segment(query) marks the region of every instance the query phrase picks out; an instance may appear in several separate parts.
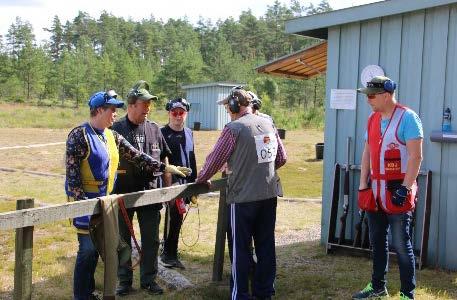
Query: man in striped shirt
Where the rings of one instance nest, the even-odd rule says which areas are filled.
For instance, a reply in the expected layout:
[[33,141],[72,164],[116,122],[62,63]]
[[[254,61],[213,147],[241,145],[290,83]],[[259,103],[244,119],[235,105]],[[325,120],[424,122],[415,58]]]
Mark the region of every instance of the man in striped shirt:
[[197,182],[207,182],[226,162],[228,170],[227,193],[228,215],[229,249],[232,266],[231,287],[231,299],[250,299],[248,276],[252,258],[251,249],[251,242],[253,238],[258,260],[254,276],[252,295],[258,299],[269,299],[274,293],[274,281],[276,273],[276,262],[274,234],[279,180],[276,170],[285,164],[287,157],[284,147],[271,121],[253,114],[249,106],[252,98],[243,88],[234,88],[227,98],[217,102],[225,105],[232,121],[226,125],[212,151],[208,156],[202,170],[197,178]]

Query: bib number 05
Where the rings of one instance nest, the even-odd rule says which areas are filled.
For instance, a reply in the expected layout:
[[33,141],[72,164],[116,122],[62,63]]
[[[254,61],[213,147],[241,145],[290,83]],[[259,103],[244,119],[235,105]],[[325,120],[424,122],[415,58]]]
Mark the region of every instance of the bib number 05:
[[258,159],[258,163],[266,163],[275,161],[277,153],[278,143],[275,134],[271,133],[267,133],[269,134],[265,134],[254,136],[255,140],[256,148]]

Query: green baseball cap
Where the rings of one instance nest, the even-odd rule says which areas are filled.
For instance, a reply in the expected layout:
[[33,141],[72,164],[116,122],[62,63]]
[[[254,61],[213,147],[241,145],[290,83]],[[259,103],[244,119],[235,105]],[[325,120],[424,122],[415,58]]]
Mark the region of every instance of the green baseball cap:
[[149,100],[158,100],[158,97],[151,94],[150,95],[149,89],[149,85],[146,81],[142,80],[140,80],[133,86],[129,93],[128,92],[127,98],[136,98],[136,99],[148,101]]
[[393,82],[390,78],[383,76],[374,76],[370,81],[366,83],[366,87],[357,89],[358,92],[368,95],[378,94],[388,92],[392,93],[395,90],[396,86],[395,82]]

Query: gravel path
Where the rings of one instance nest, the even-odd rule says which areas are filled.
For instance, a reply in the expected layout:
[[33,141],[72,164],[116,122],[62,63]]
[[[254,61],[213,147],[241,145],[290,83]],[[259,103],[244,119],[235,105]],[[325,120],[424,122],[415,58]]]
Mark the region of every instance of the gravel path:
[[276,236],[276,246],[280,246],[309,241],[319,240],[321,236],[321,229],[320,224],[316,224],[306,229],[297,231],[287,231],[281,234]]

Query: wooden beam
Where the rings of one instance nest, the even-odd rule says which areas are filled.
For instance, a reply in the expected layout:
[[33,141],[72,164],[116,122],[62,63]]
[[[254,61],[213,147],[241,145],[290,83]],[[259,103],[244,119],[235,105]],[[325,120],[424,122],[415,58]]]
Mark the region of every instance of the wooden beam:
[[327,53],[327,43],[325,42],[304,50],[297,53],[272,62],[268,65],[263,68],[265,72],[269,72],[275,70],[275,69],[279,69],[289,64],[299,58],[304,59],[317,55],[323,52]]
[[312,68],[303,66],[303,68],[302,69],[298,69],[291,73],[293,73],[298,75],[302,75],[304,74],[308,76],[309,76],[312,74],[318,73],[317,71],[321,72],[322,73],[326,71],[326,62],[322,62],[321,64],[317,64],[312,66]]
[[[34,226],[29,226],[27,227],[16,229],[15,248],[15,258],[14,281],[14,290],[13,299],[16,300],[32,299],[32,272],[33,250],[33,234]],[[16,204],[16,209],[21,210],[35,207],[34,206],[34,199],[26,199],[22,200],[18,200]]]
[[313,66],[311,67],[316,68],[317,65],[326,65],[326,57],[322,57],[317,60],[309,61],[307,60],[303,62],[307,65],[305,65],[297,62],[296,66],[287,70],[281,69],[281,71],[286,71],[291,72],[293,73],[298,71],[299,70],[304,68],[311,69],[313,69],[308,66]]
[[[327,57],[327,53],[325,52],[324,52],[307,59],[302,59],[300,60],[307,64],[312,65],[323,60],[326,61]],[[293,66],[303,65],[295,60],[294,62],[295,63],[283,68],[278,68],[285,71],[291,71],[292,68],[293,70]]]
[[[93,199],[43,207],[26,209],[19,211],[0,213],[0,230],[4,230],[20,228],[48,223],[61,220],[87,215],[91,215],[100,213],[99,201],[108,197],[101,197]],[[144,206],[150,204],[166,202],[181,197],[188,197],[209,192],[220,190],[226,186],[226,179],[212,181],[211,189],[205,184],[200,184],[192,183],[145,191],[119,195],[123,197],[127,208]]]
[[227,229],[227,210],[226,193],[225,189],[221,189],[220,193],[217,224],[216,233],[216,238],[213,263],[213,268],[212,281],[222,281],[223,270],[225,251],[225,245]]
[[305,79],[309,77],[306,75],[301,75],[294,73],[285,72],[277,70],[275,70],[268,74],[273,74],[282,76],[283,77],[294,78],[301,79]]

